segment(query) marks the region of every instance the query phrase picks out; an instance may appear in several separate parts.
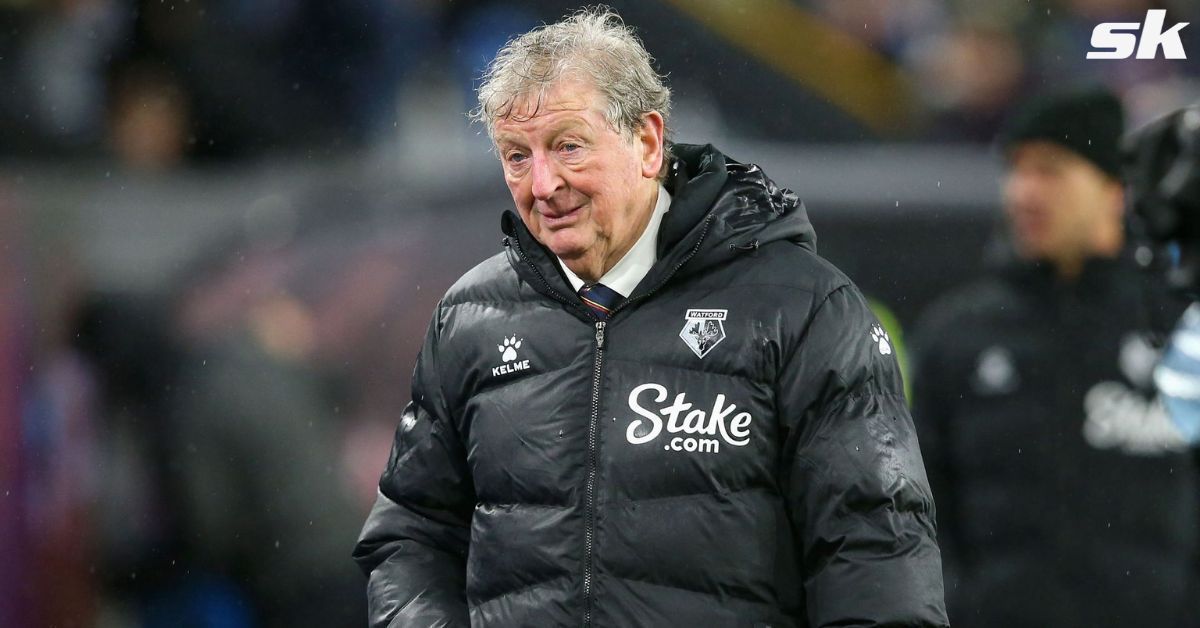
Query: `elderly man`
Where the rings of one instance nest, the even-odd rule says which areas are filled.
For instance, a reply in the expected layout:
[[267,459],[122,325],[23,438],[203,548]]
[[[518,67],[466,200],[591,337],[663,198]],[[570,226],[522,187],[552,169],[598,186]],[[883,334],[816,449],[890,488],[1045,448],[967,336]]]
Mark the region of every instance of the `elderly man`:
[[1036,98],[1010,121],[1001,139],[1008,168],[1004,182],[1004,205],[1014,255],[998,264],[987,276],[950,294],[931,309],[917,331],[914,408],[937,497],[948,578],[947,595],[956,627],[1026,627],[1195,626],[1197,552],[1200,548],[1197,471],[1194,458],[1154,397],[1151,379],[1157,353],[1143,333],[1156,318],[1164,327],[1177,318],[1181,305],[1170,301],[1158,276],[1138,270],[1125,246],[1118,142],[1124,125],[1121,104],[1111,93],[1097,89],[1073,89]]
[[373,626],[945,626],[932,500],[888,339],[849,280],[814,252],[814,234],[800,203],[756,168],[730,160],[713,148],[664,143],[670,96],[641,44],[614,13],[593,9],[518,37],[498,53],[479,91],[478,117],[491,134],[518,212],[503,216],[506,251],[476,266],[447,292],[434,315],[375,504],[355,554],[368,575]]

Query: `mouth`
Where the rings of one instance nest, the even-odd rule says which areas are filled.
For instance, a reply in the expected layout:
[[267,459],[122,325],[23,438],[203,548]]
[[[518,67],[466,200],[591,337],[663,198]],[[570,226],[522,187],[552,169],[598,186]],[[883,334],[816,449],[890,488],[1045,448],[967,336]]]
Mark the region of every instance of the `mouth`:
[[544,211],[539,211],[543,225],[552,230],[568,226],[576,220],[581,213],[586,204],[582,204],[574,208],[565,212],[557,213],[551,213]]
[[1018,229],[1025,232],[1039,232],[1044,230],[1047,225],[1047,221],[1044,216],[1033,214],[1027,214],[1017,218],[1015,222]]

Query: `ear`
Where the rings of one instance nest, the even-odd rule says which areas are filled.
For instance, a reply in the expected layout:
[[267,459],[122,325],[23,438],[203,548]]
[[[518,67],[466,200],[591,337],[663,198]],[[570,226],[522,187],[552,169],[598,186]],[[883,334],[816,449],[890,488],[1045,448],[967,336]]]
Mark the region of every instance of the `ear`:
[[641,151],[641,173],[643,177],[653,179],[657,177],[662,166],[665,125],[663,117],[659,112],[652,111],[642,116],[641,126],[635,133],[635,141]]
[[1126,212],[1126,203],[1125,188],[1122,182],[1112,178],[1107,184],[1106,194],[1113,212],[1116,216],[1124,216]]

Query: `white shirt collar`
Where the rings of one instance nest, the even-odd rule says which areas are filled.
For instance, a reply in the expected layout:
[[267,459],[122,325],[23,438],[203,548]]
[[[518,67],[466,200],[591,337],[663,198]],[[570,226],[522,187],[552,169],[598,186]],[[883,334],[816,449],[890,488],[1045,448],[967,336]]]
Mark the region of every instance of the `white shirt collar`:
[[[669,209],[671,197],[665,187],[660,184],[656,203],[647,225],[638,239],[627,253],[607,272],[601,278],[599,282],[627,298],[636,286],[646,275],[657,259],[657,238],[663,217]],[[559,264],[575,292],[585,285],[584,281],[571,271],[560,258]]]

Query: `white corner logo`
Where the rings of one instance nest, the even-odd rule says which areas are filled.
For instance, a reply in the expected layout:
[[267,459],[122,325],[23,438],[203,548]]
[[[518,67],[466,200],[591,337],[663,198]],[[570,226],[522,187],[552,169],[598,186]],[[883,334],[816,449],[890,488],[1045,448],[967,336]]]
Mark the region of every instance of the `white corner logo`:
[[1160,47],[1166,59],[1187,59],[1180,33],[1190,23],[1184,22],[1176,24],[1163,32],[1166,11],[1162,9],[1153,9],[1147,11],[1144,23],[1128,22],[1099,23],[1093,31],[1090,42],[1093,49],[1086,54],[1087,59],[1126,59],[1136,54],[1136,59],[1156,59]]
[[876,324],[871,326],[870,335],[872,342],[876,344],[878,350],[881,355],[888,355],[892,354],[892,348],[890,342],[890,338],[886,331],[882,326]]
[[718,344],[727,337],[722,323],[727,317],[727,309],[688,309],[686,315],[686,322],[679,335],[683,341],[699,358],[703,358]]
[[501,354],[501,358],[504,363],[501,366],[493,367],[492,372],[493,376],[508,374],[529,369],[530,367],[528,359],[518,361],[518,355],[517,350],[521,348],[523,341],[514,334],[511,338],[506,336],[502,338],[502,343],[497,345],[498,352]]

